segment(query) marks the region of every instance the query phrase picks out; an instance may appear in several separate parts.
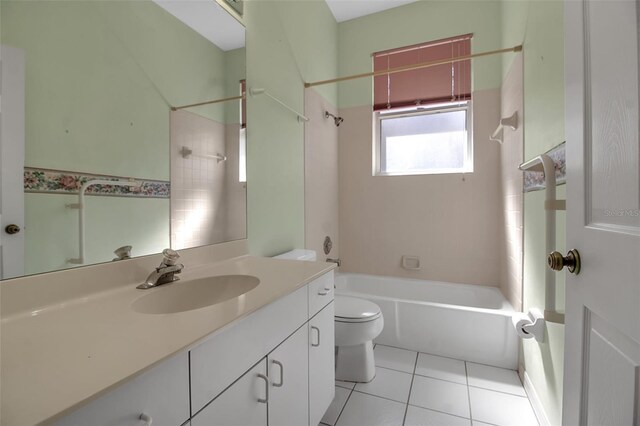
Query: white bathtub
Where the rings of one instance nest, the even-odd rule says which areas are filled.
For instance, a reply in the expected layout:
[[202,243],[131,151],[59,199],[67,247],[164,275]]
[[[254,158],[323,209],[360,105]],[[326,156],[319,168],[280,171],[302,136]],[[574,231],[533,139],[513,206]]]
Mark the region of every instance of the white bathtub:
[[384,329],[374,343],[402,348],[505,368],[516,369],[518,356],[518,338],[511,324],[511,316],[515,311],[497,288],[489,287],[347,273],[336,274],[336,294],[360,297],[374,302],[380,306],[384,317]]

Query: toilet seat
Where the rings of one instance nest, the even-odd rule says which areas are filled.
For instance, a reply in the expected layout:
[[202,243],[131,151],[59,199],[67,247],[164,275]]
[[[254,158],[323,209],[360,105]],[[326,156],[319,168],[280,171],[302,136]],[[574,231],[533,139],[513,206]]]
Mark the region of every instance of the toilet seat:
[[353,297],[336,295],[335,300],[335,322],[352,323],[358,323],[374,321],[382,315],[379,306],[374,303],[364,299]]

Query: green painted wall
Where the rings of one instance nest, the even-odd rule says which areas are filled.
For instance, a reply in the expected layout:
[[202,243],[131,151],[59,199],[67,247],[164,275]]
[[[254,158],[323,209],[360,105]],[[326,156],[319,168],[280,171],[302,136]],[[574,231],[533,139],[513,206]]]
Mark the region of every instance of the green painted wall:
[[[545,152],[564,140],[564,68],[563,29],[563,4],[561,0],[536,1],[504,1],[502,8],[502,20],[504,24],[503,45],[524,43],[524,101],[525,161]],[[524,342],[521,362],[540,398],[552,425],[561,425],[563,360],[564,348],[564,326],[547,322],[547,340],[542,344],[529,340]],[[534,307],[544,308],[544,274],[546,266],[544,231],[544,192],[539,191],[526,194],[524,204],[524,282],[523,301],[525,310]],[[565,212],[559,212],[557,218],[557,250],[565,252]],[[557,277],[558,287],[557,296],[561,306],[564,300],[564,273],[558,273]],[[558,197],[565,198],[565,186],[559,186]],[[510,66],[510,58],[505,57],[503,72]]]
[[[87,196],[85,200],[86,245],[86,264],[91,264],[108,261],[116,257],[113,253],[115,249],[124,245],[132,245],[134,256],[156,253],[169,245],[169,219],[170,212],[168,199],[151,199]],[[26,251],[25,274],[33,274],[72,267],[66,259],[78,257],[78,211],[65,208],[65,203],[77,203],[77,196],[53,194],[30,194],[25,194],[25,237]]]
[[[4,44],[25,49],[26,56],[26,166],[165,180],[169,180],[169,106],[225,97],[229,71],[244,69],[243,49],[225,53],[149,0],[141,1],[45,1],[2,0],[0,41]],[[156,253],[169,246],[169,200],[87,197],[87,263],[112,260],[114,248],[127,244],[133,245],[133,255]],[[64,208],[70,197],[59,195],[28,194],[26,198],[26,274],[70,267],[65,259],[78,256],[77,211]],[[221,122],[225,122],[225,105],[194,108],[194,112]]]
[[[246,78],[246,48],[240,48],[224,52],[225,78],[226,76],[225,89],[225,97],[232,97],[240,95],[240,80]],[[239,101],[229,101],[224,104],[225,110],[225,123],[239,123],[240,117],[240,111],[241,105]]]
[[[251,253],[255,255],[272,255],[304,245],[304,125],[298,122],[295,116],[264,96],[248,98],[248,233]],[[264,0],[246,2],[244,19],[247,27],[247,79],[249,87],[263,88],[296,110],[302,112],[304,108],[304,82],[333,77],[337,74],[337,25],[326,3],[321,0],[288,2]],[[322,90],[322,95],[334,103],[337,97],[335,87],[328,87]]]
[[[384,50],[467,33],[473,33],[472,49],[474,53],[501,48],[501,3],[497,1],[421,1],[345,22],[339,24],[339,76],[370,72],[372,68],[371,54],[376,51]],[[501,84],[501,56],[494,56],[473,60],[474,90],[498,88]],[[370,79],[361,79],[340,83],[339,88],[339,108],[372,104],[372,83]]]
[[[224,96],[224,59],[222,51],[150,1],[121,2],[87,1],[12,1],[2,0],[2,43],[25,49],[27,58],[26,93],[26,162],[28,166],[67,170],[162,179],[169,179],[168,147],[169,143],[169,105],[180,105]],[[220,105],[197,110],[201,114],[223,122],[224,110]]]

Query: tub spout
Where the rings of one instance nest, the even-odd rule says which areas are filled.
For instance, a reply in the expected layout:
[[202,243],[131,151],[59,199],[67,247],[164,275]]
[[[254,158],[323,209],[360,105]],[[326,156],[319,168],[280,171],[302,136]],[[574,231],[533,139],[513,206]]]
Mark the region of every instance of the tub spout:
[[328,258],[327,257],[326,262],[332,263],[336,263],[339,268],[341,265],[341,260],[338,258],[332,259],[334,258]]

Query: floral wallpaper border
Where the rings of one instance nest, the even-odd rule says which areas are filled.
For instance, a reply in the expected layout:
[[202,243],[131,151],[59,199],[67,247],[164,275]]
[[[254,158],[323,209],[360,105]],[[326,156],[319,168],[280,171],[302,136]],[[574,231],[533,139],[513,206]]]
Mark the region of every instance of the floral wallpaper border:
[[126,180],[131,179],[143,183],[138,187],[115,186],[109,185],[92,185],[85,190],[86,195],[149,198],[170,198],[170,182],[115,176],[91,174],[69,171],[64,171],[25,167],[24,172],[24,192],[26,193],[78,194],[79,190],[84,183],[95,179],[106,180]]
[[[566,142],[562,142],[562,143],[553,148],[545,153],[550,156],[554,163],[555,167],[556,181],[557,185],[564,184],[566,183]],[[524,171],[524,192],[530,192],[545,189],[544,172],[528,171]]]

